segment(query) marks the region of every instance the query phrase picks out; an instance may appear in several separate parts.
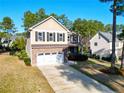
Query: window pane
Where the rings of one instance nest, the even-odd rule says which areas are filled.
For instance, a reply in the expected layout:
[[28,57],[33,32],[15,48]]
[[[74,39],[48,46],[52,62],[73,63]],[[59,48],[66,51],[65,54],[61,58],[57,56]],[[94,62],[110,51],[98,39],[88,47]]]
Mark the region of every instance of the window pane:
[[39,33],[39,36],[42,36],[42,33]]
[[39,32],[38,35],[38,39],[39,41],[43,41],[43,33]]
[[51,41],[55,40],[53,38],[53,33],[50,33],[49,36],[49,40]]
[[94,46],[97,46],[98,45],[96,41],[94,44]]
[[63,35],[61,34],[59,34],[59,41],[63,41]]
[[50,33],[50,36],[52,36],[52,33]]

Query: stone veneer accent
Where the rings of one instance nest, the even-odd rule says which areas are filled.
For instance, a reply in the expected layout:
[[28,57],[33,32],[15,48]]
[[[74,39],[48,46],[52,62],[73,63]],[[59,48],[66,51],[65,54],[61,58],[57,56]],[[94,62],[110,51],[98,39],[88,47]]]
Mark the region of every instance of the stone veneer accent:
[[65,52],[68,47],[68,45],[32,45],[32,58],[31,56],[32,60],[31,58],[32,63],[31,61],[32,66],[35,66],[36,64],[37,59],[37,55],[41,53],[48,53],[61,52]]

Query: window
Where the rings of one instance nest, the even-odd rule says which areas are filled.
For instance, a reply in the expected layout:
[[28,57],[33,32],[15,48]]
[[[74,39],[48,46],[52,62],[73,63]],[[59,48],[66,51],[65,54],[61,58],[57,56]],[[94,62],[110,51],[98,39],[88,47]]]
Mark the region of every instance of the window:
[[52,55],[55,55],[57,53],[52,53]]
[[44,54],[42,53],[37,55],[39,55],[39,56]]
[[63,34],[59,34],[59,41],[63,41]]
[[38,35],[38,39],[39,41],[43,41],[43,33],[39,32]]
[[96,42],[95,41],[94,46],[97,46],[99,44]]
[[50,55],[50,53],[45,53],[45,55]]
[[62,52],[58,52],[58,54],[62,54]]
[[45,32],[37,32],[36,35],[36,42],[37,40],[40,41],[45,41]]
[[64,43],[65,39],[65,34],[63,33],[57,33],[57,41],[63,41]]
[[54,41],[55,43],[55,33],[51,33],[47,32],[47,41]]
[[53,41],[53,34],[51,32],[49,35],[49,40],[52,41]]
[[73,42],[78,42],[78,36],[74,35],[73,36]]
[[68,36],[68,41],[70,41],[70,36]]

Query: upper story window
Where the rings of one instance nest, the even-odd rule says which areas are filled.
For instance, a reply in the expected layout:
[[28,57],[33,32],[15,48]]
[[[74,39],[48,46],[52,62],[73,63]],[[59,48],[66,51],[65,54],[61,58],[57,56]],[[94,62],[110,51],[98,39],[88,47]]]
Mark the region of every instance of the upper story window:
[[59,41],[63,41],[63,34],[59,34]]
[[45,32],[35,32],[35,41],[45,41]]
[[65,39],[65,34],[63,33],[57,33],[57,41],[63,41],[64,43]]
[[98,43],[96,42],[95,41],[94,46],[98,46]]
[[73,37],[73,42],[78,42],[78,37],[79,36],[75,35]]
[[70,36],[68,34],[68,41],[70,41]]
[[50,33],[49,36],[49,41],[53,41],[54,40],[53,33]]
[[43,41],[43,34],[44,33],[40,32],[38,34],[38,39],[39,41]]
[[47,32],[47,41],[55,41],[55,33],[51,33]]

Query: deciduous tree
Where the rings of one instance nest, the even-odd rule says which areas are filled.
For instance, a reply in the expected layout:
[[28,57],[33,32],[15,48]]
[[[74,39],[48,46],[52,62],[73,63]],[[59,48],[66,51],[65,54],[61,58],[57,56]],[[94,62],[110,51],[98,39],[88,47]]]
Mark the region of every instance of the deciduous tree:
[[73,30],[77,32],[77,33],[81,35],[82,39],[81,42],[82,40],[83,47],[87,48],[88,50],[89,44],[90,43],[88,43],[92,36],[93,36],[99,31],[104,31],[104,24],[102,22],[95,20],[89,20],[83,19],[83,20],[79,18],[75,20],[73,24]]

